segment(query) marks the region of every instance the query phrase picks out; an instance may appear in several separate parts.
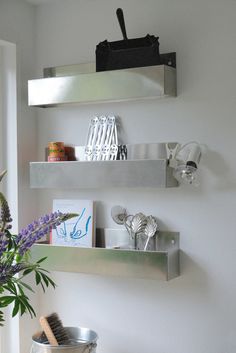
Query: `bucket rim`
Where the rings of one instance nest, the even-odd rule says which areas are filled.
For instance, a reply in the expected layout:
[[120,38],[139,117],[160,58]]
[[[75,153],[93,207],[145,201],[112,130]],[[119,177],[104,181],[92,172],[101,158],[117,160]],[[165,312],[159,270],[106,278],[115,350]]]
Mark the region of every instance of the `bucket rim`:
[[44,347],[46,346],[47,347],[60,349],[67,348],[72,348],[78,346],[84,346],[90,344],[95,344],[99,338],[97,332],[89,328],[85,327],[75,326],[66,326],[63,328],[68,329],[73,329],[86,330],[94,334],[94,339],[82,342],[76,342],[78,343],[73,346],[74,345],[58,345],[60,346],[51,345],[40,342],[37,341],[36,338],[39,337],[39,333],[41,336],[42,332],[43,331],[35,333],[32,337],[32,344],[35,344]]

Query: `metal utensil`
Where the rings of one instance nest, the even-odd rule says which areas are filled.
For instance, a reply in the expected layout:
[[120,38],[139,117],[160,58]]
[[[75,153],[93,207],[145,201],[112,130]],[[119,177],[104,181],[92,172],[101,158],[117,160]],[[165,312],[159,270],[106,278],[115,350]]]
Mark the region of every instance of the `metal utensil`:
[[146,222],[147,222],[144,230],[144,234],[147,236],[147,240],[145,245],[144,247],[144,251],[146,251],[150,238],[154,236],[157,231],[158,225],[156,220],[153,216],[150,216],[146,217]]
[[108,121],[106,116],[100,116],[99,119],[98,128],[98,132],[96,137],[96,141],[93,150],[93,160],[101,160],[101,151],[105,141],[107,130],[107,125]]
[[124,224],[127,217],[127,212],[125,208],[121,206],[117,205],[113,207],[112,206],[111,212],[111,216],[114,222],[120,225]]
[[99,43],[96,47],[96,71],[114,70],[119,69],[145,66],[156,65],[160,64],[159,44],[158,37],[147,34],[145,37],[130,39],[127,38],[124,17],[122,8],[118,8],[116,12],[119,23],[123,36],[123,40],[109,42],[106,40]]
[[90,122],[89,127],[86,144],[85,147],[85,158],[87,161],[91,161],[93,156],[93,151],[94,145],[96,142],[98,130],[98,126],[99,120],[96,116],[92,118]]
[[132,218],[130,223],[130,227],[133,234],[138,234],[143,232],[146,226],[146,217],[142,212],[135,214]]
[[131,237],[134,241],[134,249],[138,249],[138,238],[140,234],[142,234],[145,228],[146,224],[146,217],[144,214],[140,213],[138,213],[133,216],[129,216],[130,220],[129,229],[127,223],[128,217],[125,223],[126,229],[128,230]]

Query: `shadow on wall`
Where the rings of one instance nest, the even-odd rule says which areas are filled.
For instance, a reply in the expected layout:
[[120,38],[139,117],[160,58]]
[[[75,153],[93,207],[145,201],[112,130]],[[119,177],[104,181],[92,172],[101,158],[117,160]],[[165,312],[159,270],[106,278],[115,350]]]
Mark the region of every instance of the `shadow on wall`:
[[[180,277],[176,277],[180,279],[182,275],[184,281],[189,285],[191,284],[190,290],[195,292],[196,290],[196,285],[199,290],[199,284],[201,288],[202,289],[207,289],[208,283],[208,276],[205,270],[202,266],[200,266],[199,262],[193,260],[193,258],[186,253],[184,251],[180,250]],[[186,291],[186,288],[183,290]]]
[[226,162],[222,155],[217,152],[208,149],[204,155],[204,168],[206,168],[209,172],[211,176],[211,179],[213,188],[219,190],[219,191],[232,190],[236,189],[236,185],[235,172],[231,167],[231,165]]

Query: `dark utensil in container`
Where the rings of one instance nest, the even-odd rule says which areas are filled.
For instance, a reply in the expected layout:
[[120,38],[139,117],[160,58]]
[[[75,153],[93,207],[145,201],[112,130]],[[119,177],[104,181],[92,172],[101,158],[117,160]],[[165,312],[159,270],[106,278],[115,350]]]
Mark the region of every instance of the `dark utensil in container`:
[[161,61],[159,51],[159,38],[148,34],[144,37],[132,39],[128,39],[127,37],[124,18],[122,9],[118,8],[116,12],[117,16],[124,39],[119,41],[108,42],[107,40],[99,43],[96,47],[96,71],[102,71],[129,68],[148,66],[157,65],[161,64]]

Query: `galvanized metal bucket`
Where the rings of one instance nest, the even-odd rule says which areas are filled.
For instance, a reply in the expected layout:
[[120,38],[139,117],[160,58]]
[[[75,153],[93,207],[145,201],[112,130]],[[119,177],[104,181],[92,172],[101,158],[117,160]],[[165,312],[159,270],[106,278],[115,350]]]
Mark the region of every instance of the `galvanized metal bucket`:
[[96,349],[98,336],[95,331],[87,328],[75,327],[64,327],[67,331],[70,338],[70,344],[68,345],[53,346],[48,344],[47,342],[40,339],[41,333],[36,333],[38,334],[33,335],[32,340],[31,353],[96,353]]

